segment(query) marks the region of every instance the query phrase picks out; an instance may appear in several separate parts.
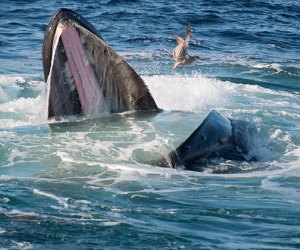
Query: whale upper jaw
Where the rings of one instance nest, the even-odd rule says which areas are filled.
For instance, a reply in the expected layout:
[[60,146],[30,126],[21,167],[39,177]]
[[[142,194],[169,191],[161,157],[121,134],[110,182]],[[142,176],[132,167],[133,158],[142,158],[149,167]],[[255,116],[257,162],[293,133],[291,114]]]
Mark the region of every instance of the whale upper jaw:
[[77,13],[67,9],[60,9],[54,14],[47,27],[44,39],[43,48],[43,61],[44,75],[47,86],[48,110],[48,118],[57,118],[68,115],[83,115],[92,116],[106,112],[121,112],[129,110],[157,110],[158,108],[147,87],[135,71],[114,51],[106,44],[98,31],[85,19]]

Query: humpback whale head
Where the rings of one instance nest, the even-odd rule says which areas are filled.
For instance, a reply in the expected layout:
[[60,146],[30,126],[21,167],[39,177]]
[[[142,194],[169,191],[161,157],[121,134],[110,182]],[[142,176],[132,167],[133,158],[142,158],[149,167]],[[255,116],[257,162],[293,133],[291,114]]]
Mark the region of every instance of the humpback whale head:
[[70,115],[95,115],[105,112],[121,112],[131,110],[156,110],[158,108],[147,87],[139,75],[112,49],[105,43],[102,37],[95,27],[84,18],[74,11],[67,9],[59,9],[53,16],[48,24],[44,38],[42,53],[44,76],[47,85],[48,111],[48,118]]
[[216,110],[212,110],[203,121],[200,125],[175,151],[172,156],[176,156],[175,160],[181,165],[184,165],[187,169],[191,169],[191,164],[196,160],[203,158],[209,157],[213,154],[223,149],[227,152],[229,145],[231,148],[232,127],[231,123],[228,119],[223,117]]

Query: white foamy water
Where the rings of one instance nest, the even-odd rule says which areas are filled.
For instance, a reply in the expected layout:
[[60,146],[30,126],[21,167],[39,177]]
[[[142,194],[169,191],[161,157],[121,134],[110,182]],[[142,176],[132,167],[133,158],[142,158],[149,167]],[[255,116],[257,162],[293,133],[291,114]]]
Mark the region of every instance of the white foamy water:
[[21,87],[16,83],[24,83],[25,81],[26,80],[22,77],[14,76],[10,76],[0,75],[0,103],[3,103],[8,102],[11,100],[18,98],[19,93],[20,95]]
[[[142,76],[148,86],[157,104],[161,109],[171,111],[183,111],[201,113],[205,114],[210,110],[214,108],[229,115],[235,113],[245,113],[254,114],[265,113],[268,115],[299,117],[300,102],[298,96],[294,94],[282,91],[277,91],[254,85],[235,84],[230,82],[225,82],[210,78],[204,77],[200,75],[188,76],[169,75],[169,76],[158,75],[154,76]],[[31,87],[29,81],[23,77],[2,75],[0,78],[0,117],[1,121],[0,128],[14,127],[34,124],[38,124],[46,122],[45,86],[43,82],[39,82],[39,94],[35,97],[23,97],[21,92]]]
[[145,81],[149,87],[150,91],[152,94],[159,107],[165,110],[175,110],[195,112],[203,112],[203,110],[207,110],[213,108],[225,107],[228,102],[228,94],[230,93],[231,85],[225,85],[221,82],[217,80],[203,77],[202,76],[184,77],[174,75],[176,76],[156,76],[144,77]]
[[[170,113],[154,119],[154,125],[145,120],[139,122],[126,118],[126,125],[129,129],[120,130],[115,134],[119,137],[116,142],[114,136],[103,134],[96,123],[87,131],[79,132],[67,131],[54,139],[48,138],[38,151],[45,152],[50,148],[56,158],[58,157],[65,167],[76,162],[94,165],[104,159],[110,163],[109,159],[116,157],[120,160],[138,160],[140,156],[153,151],[165,154],[173,147],[177,146],[184,139],[197,127],[211,109],[215,109],[226,117],[243,120],[262,125],[269,129],[269,137],[255,138],[250,142],[253,147],[251,154],[259,155],[260,159],[270,160],[295,149],[300,139],[295,130],[295,124],[299,124],[300,101],[297,95],[289,92],[272,90],[255,85],[237,84],[205,77],[199,74],[190,76],[166,75],[142,76],[157,103],[160,108]],[[2,75],[0,79],[0,129],[4,130],[13,128],[43,124],[47,125],[45,110],[45,83],[32,80],[30,76],[8,76]],[[17,147],[10,150],[6,159],[7,165],[12,166],[17,162],[25,162],[20,160],[25,157],[30,157],[31,151],[25,151]],[[19,138],[14,135],[8,140],[4,139],[10,134],[2,130],[3,137],[0,141],[3,145],[14,145],[13,138]],[[41,138],[30,137],[29,143],[24,141],[24,147],[29,149],[38,147],[34,144]],[[81,153],[92,156],[88,158],[82,158]],[[158,132],[157,129],[161,130],[160,126],[167,126],[162,128],[164,132]],[[266,151],[265,145],[270,145]],[[100,139],[95,141],[94,136]],[[29,95],[24,93],[33,93]]]
[[[46,117],[45,108],[45,98],[44,83],[33,80],[27,80],[26,76],[20,76],[0,75],[0,128],[5,128],[23,126],[42,123],[45,122]],[[25,95],[29,93],[31,95],[35,95],[35,97],[27,96]],[[28,79],[33,78],[29,76]]]
[[37,189],[33,189],[33,193],[41,196],[44,196],[48,198],[52,199],[56,201],[61,205],[66,208],[68,207],[68,198],[60,197],[59,197],[56,195],[42,191]]

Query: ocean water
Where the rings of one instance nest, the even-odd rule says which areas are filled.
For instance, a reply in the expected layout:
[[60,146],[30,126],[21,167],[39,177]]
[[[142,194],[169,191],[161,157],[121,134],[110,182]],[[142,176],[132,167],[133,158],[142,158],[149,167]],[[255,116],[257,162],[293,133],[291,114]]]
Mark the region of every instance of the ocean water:
[[[1,0],[0,5],[0,249],[117,249],[300,249],[300,14],[300,2],[295,0],[254,0],[233,1],[229,0],[193,1],[101,1],[16,1]],[[58,121],[46,121],[45,87],[41,57],[41,49],[45,29],[53,13],[60,7],[71,8],[88,19],[100,32],[108,44],[120,54],[144,79],[162,112],[158,114],[133,112],[85,118],[71,117]],[[204,167],[203,173],[154,167],[143,162],[156,159],[174,149],[192,133],[212,108],[226,117],[249,121],[258,126],[261,133],[250,138],[254,154],[260,157],[258,162],[240,162],[219,160]],[[172,49],[177,45],[173,34],[184,36],[186,23],[191,23],[192,30],[189,51],[193,55],[199,55],[202,59],[173,73]]]

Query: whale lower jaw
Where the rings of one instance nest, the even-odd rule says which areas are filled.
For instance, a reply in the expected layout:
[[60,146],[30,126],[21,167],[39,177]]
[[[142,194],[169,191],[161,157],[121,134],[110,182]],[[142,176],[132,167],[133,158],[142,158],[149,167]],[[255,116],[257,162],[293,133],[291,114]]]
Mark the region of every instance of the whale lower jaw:
[[[62,21],[57,27],[53,42],[53,46],[52,61],[49,75],[47,80],[48,94],[48,117],[57,117],[69,115],[96,115],[100,113],[109,112],[110,108],[98,82],[99,75],[96,77],[94,69],[97,62],[89,49],[91,49],[92,39],[96,40],[93,34],[87,30],[70,21]],[[96,49],[92,48],[92,52]],[[122,109],[121,105],[118,106]]]
[[82,17],[73,11],[60,8],[52,18],[47,28],[44,40],[43,49],[43,60],[45,80],[47,84],[48,118],[57,118],[70,115],[79,115],[92,116],[103,113],[107,113],[120,112],[132,110],[157,110],[158,108],[147,87],[137,73],[113,50],[105,43],[100,35],[92,25]]

